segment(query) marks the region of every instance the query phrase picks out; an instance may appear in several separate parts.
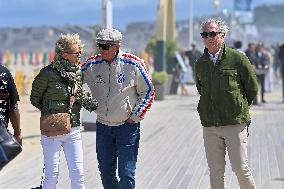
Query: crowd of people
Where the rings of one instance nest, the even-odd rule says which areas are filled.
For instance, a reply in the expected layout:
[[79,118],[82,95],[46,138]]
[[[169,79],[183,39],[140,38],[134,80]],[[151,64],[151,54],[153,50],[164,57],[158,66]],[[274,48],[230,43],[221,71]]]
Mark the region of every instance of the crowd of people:
[[263,42],[250,42],[245,50],[242,49],[242,42],[237,40],[234,44],[233,48],[237,49],[241,52],[245,53],[245,54],[249,59],[251,64],[252,64],[257,77],[260,89],[260,96],[255,98],[253,104],[256,105],[260,103],[266,103],[265,94],[273,91],[275,83],[276,84],[282,83],[283,74],[282,73],[283,64],[280,57],[282,56],[280,53],[281,46],[284,46],[280,44],[273,45],[270,47],[266,46]]
[[[140,124],[153,103],[155,95],[155,89],[143,60],[133,54],[124,52],[121,48],[122,34],[116,29],[110,28],[101,30],[95,38],[99,53],[89,58],[82,64],[81,57],[84,46],[78,34],[61,34],[55,45],[55,58],[50,65],[44,67],[34,79],[30,99],[33,106],[41,111],[41,120],[53,115],[54,121],[48,125],[41,122],[41,143],[43,151],[45,174],[42,186],[45,189],[56,188],[59,171],[60,152],[62,147],[64,151],[68,166],[72,189],[85,189],[84,178],[83,152],[80,128],[80,111],[82,107],[97,114],[96,127],[96,149],[99,169],[104,189],[135,189],[135,174],[140,138]],[[172,68],[173,78],[181,84],[181,95],[186,96],[190,93],[185,86],[188,82],[189,70],[192,70],[192,78],[200,95],[197,109],[203,128],[203,135],[205,150],[210,176],[210,184],[212,189],[224,189],[225,156],[227,148],[233,170],[237,177],[241,189],[251,189],[255,188],[254,180],[248,164],[247,147],[248,127],[251,121],[249,111],[251,104],[259,104],[257,96],[259,87],[261,103],[266,103],[265,93],[273,90],[272,78],[277,80],[284,69],[284,45],[278,45],[270,49],[261,43],[249,43],[247,50],[242,51],[242,41],[236,41],[232,47],[226,44],[225,37],[230,29],[223,20],[207,19],[201,25],[200,35],[204,44],[204,49],[203,53],[197,49],[196,43],[192,43],[192,49],[188,51],[180,50],[179,54],[182,61],[178,60]],[[2,110],[0,119],[6,122],[10,119],[14,130],[15,139],[22,145],[19,111],[17,107],[18,95],[12,76],[7,69],[1,66],[1,86],[7,93],[1,93],[0,97]],[[83,83],[87,84],[90,89],[90,93],[84,90]],[[54,116],[60,114],[61,118]],[[64,116],[65,120],[61,120]]]

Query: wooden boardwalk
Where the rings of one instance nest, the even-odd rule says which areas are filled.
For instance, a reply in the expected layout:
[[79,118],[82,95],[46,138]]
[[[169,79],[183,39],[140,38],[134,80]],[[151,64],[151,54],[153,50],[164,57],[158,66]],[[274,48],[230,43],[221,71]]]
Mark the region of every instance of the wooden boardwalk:
[[[159,102],[155,102],[152,109],[147,115],[141,126],[141,139],[139,153],[136,181],[137,189],[209,189],[209,175],[204,150],[202,135],[202,129],[196,109],[198,98],[196,90],[194,86],[188,86],[191,93],[190,97],[168,96],[166,101]],[[266,94],[268,103],[252,107],[252,124],[250,128],[249,145],[248,149],[249,159],[249,163],[255,179],[257,189],[284,189],[284,104],[280,103],[282,100],[279,86],[271,93]],[[42,173],[42,152],[39,140],[39,131],[38,127],[39,113],[28,103],[21,104],[24,141],[24,151],[0,172],[0,189],[29,189],[40,184]],[[99,173],[97,166],[95,147],[95,132],[82,132],[84,153],[84,165],[85,171],[86,189],[102,189]],[[70,189],[70,183],[66,163],[62,152],[62,159],[60,165],[60,173],[58,185],[57,189]],[[237,189],[238,185],[236,177],[231,170],[230,164],[227,156],[227,161],[225,177],[226,183],[226,189]]]

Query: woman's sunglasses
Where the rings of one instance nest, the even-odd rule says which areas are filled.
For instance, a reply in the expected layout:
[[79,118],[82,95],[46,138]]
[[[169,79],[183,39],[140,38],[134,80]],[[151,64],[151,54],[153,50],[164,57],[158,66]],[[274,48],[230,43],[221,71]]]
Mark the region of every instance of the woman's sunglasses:
[[73,54],[77,56],[77,57],[81,57],[82,51],[78,51],[80,52],[76,52],[72,53],[66,52],[68,54]]

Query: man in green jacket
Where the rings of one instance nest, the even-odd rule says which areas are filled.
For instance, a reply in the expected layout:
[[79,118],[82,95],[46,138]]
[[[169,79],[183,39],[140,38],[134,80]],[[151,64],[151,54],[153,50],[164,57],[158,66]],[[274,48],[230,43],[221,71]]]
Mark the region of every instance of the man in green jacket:
[[197,109],[203,126],[203,134],[205,150],[210,173],[210,179],[211,189],[224,189],[225,156],[227,148],[232,168],[236,175],[241,189],[251,189],[256,187],[250,170],[248,166],[247,151],[247,137],[248,135],[246,127],[250,121],[249,108],[258,91],[256,77],[252,67],[247,57],[241,53],[226,46],[224,42],[225,36],[229,29],[222,20],[209,19],[201,24],[201,33],[205,47],[203,55],[196,63],[195,71],[196,79],[196,84],[200,97]]

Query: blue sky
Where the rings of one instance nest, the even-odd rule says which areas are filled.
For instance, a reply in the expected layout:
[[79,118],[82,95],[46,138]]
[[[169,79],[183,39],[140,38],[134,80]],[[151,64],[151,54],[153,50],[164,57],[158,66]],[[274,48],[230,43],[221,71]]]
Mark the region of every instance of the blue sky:
[[[101,0],[0,0],[0,27],[8,26],[9,27],[34,26],[57,26],[69,24],[70,25],[89,25],[100,24],[101,20],[101,14],[100,10],[101,6]],[[155,21],[156,17],[156,8],[159,0],[112,0],[113,4],[113,25],[123,30],[128,23],[136,21]],[[232,10],[234,0],[220,0],[221,4],[219,10],[214,10],[212,4],[212,0],[194,0],[194,15],[197,16],[207,15],[223,9]],[[175,0],[176,19],[179,20],[188,18],[189,0]],[[253,7],[262,4],[268,4],[283,3],[283,0],[253,0]]]

